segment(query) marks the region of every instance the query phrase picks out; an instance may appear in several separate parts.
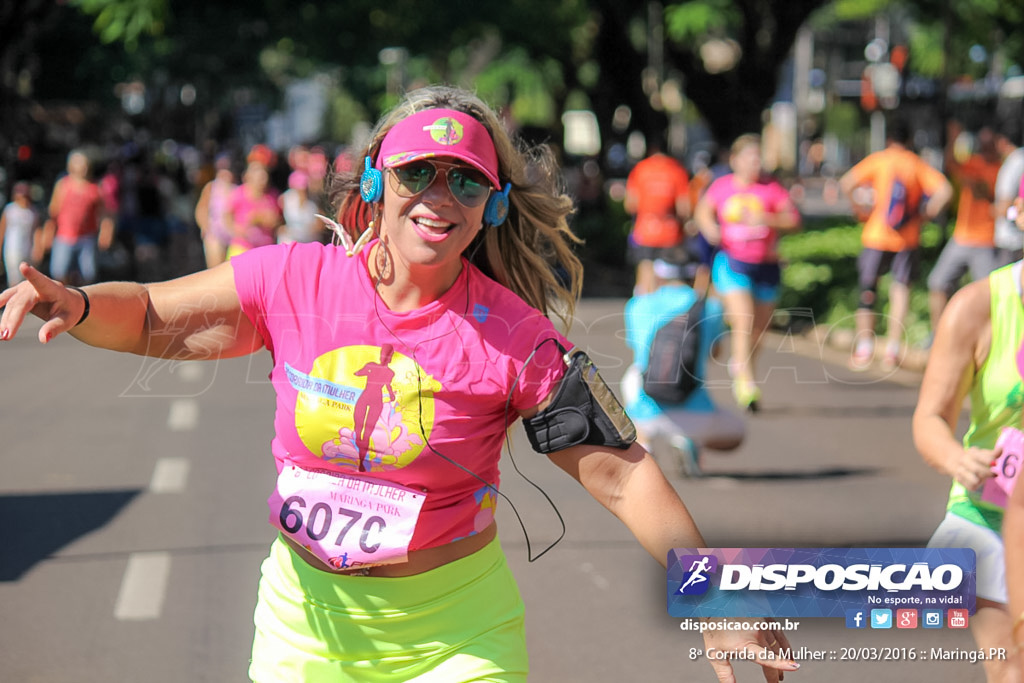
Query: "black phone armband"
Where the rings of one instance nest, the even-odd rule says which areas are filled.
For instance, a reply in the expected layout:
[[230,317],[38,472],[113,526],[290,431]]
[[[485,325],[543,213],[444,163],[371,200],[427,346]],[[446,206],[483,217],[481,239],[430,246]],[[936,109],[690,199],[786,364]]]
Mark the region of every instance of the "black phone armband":
[[542,411],[523,421],[527,436],[534,450],[547,454],[581,444],[605,446],[626,450],[636,439],[636,430],[621,404],[601,377],[597,368],[587,354],[579,349],[563,354],[567,369],[549,405]]

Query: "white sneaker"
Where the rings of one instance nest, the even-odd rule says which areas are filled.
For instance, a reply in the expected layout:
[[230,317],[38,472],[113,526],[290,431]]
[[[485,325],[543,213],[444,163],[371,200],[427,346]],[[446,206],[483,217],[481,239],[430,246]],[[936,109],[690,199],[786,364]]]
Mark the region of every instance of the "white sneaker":
[[651,447],[649,451],[666,475],[677,473],[687,478],[703,476],[699,463],[699,449],[693,440],[681,434],[670,434],[659,432],[651,437]]
[[698,478],[703,476],[699,461],[699,448],[695,442],[690,438],[684,435],[675,435],[670,439],[670,443],[678,461],[681,473],[688,478]]
[[899,343],[891,343],[886,346],[884,357],[881,362],[881,369],[885,372],[891,372],[900,366],[901,358],[901,349]]

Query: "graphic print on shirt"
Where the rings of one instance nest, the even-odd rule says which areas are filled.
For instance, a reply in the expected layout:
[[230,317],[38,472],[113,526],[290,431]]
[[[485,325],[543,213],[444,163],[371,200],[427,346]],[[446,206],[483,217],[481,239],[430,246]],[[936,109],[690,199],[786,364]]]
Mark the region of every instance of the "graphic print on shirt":
[[756,195],[741,192],[728,197],[722,205],[722,217],[730,223],[740,224],[753,227],[758,226],[763,222],[765,211],[762,199]]
[[479,507],[479,510],[474,519],[474,530],[471,535],[481,532],[489,526],[493,520],[497,506],[497,494],[492,486],[483,486],[475,492],[474,496]]
[[362,345],[343,347],[326,353],[315,360],[308,374],[286,364],[286,374],[289,382],[298,392],[295,410],[296,431],[306,447],[329,463],[351,466],[361,472],[388,471],[406,467],[418,457],[425,445],[423,433],[428,439],[434,424],[434,393],[441,389],[440,383],[426,373],[410,358],[395,351],[389,343],[379,347]]

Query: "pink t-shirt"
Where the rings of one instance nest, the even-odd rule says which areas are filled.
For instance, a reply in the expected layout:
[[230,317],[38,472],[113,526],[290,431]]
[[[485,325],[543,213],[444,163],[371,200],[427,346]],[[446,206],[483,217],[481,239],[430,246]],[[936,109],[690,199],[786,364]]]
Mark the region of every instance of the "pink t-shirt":
[[721,227],[721,245],[724,252],[736,260],[753,264],[774,262],[778,260],[776,249],[778,238],[776,231],[763,223],[764,214],[793,210],[792,204],[787,191],[776,181],[768,177],[742,188],[736,185],[734,174],[729,174],[714,181],[707,190],[704,198],[715,208],[718,221]]
[[54,192],[61,192],[57,214],[54,218],[57,226],[56,237],[65,242],[73,242],[83,237],[97,234],[99,227],[99,214],[103,202],[100,188],[95,184],[87,181],[75,182],[69,175],[59,179]]
[[231,243],[249,249],[270,245],[276,243],[276,237],[272,227],[254,224],[253,217],[257,212],[271,212],[280,220],[280,210],[277,200],[277,193],[271,190],[264,193],[261,197],[254,199],[249,196],[247,189],[244,185],[239,185],[233,189],[226,202],[226,211],[231,214],[234,225],[235,234],[231,237]]
[[235,183],[214,179],[210,184],[210,190],[208,202],[208,230],[210,237],[226,246],[231,240],[232,236],[224,220],[224,213],[229,210],[229,202],[237,187]]
[[438,546],[483,531],[493,520],[497,496],[484,483],[499,484],[498,464],[507,424],[518,418],[517,411],[536,407],[555,388],[565,369],[554,341],[571,348],[547,318],[467,262],[454,285],[440,299],[412,312],[394,313],[376,296],[366,263],[370,248],[349,259],[342,249],[318,243],[294,243],[251,250],[231,260],[241,307],[256,327],[274,360],[270,378],[276,391],[275,435],[270,446],[279,472],[290,465],[393,483],[424,492],[426,496],[409,550]]

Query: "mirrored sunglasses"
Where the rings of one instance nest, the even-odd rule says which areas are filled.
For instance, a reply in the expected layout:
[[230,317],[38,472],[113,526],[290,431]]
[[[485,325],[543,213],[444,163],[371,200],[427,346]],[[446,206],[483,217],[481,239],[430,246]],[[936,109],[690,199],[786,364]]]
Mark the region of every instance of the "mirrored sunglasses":
[[469,166],[432,160],[418,160],[401,166],[390,168],[392,181],[390,186],[401,197],[412,198],[426,191],[431,185],[439,174],[444,176],[450,193],[460,204],[467,208],[474,208],[483,204],[489,196],[491,189],[488,179],[483,173]]

